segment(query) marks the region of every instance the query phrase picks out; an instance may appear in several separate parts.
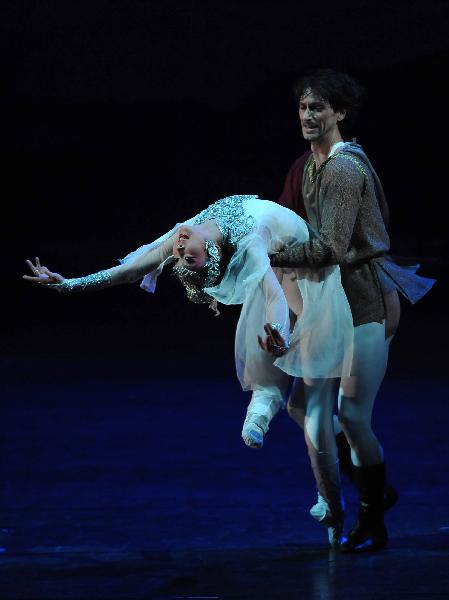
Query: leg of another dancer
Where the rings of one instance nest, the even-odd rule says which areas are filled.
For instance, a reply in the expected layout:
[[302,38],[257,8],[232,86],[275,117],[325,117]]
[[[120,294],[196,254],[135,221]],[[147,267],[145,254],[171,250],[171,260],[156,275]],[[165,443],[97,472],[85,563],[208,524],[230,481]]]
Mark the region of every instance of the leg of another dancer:
[[[334,432],[337,451],[338,464],[340,471],[346,474],[351,481],[353,480],[353,468],[351,458],[351,449],[341,428],[337,415],[333,414],[333,434]],[[298,377],[294,382],[288,402],[287,407],[287,411],[290,417],[304,430],[305,420],[306,402],[304,388],[304,381]],[[319,493],[317,506],[311,509],[312,515],[316,518],[317,511],[322,502],[322,498]],[[332,389],[332,398],[336,397],[335,383],[331,385]],[[312,450],[313,455],[316,452]]]
[[[352,483],[354,479],[354,473],[351,455],[351,448],[342,429],[337,415],[333,414],[333,425],[337,449],[340,472],[345,474]],[[304,383],[302,379],[296,378],[294,382],[287,406],[287,411],[291,419],[296,422],[301,429],[304,430],[305,410]],[[386,492],[384,509],[388,510],[397,500],[396,492],[389,486]]]
[[336,395],[336,389],[337,379],[305,379],[304,384],[304,433],[309,456],[317,487],[318,495],[318,502],[311,508],[310,513],[312,517],[327,528],[330,546],[335,548],[340,546],[344,515],[344,505],[341,490],[337,450],[333,425],[333,414]]
[[[304,431],[305,411],[305,407],[304,384],[302,378],[295,378],[287,405],[287,411],[291,419]],[[333,414],[333,426],[336,439],[340,471],[346,474],[352,481],[353,477],[352,470],[351,451],[350,447],[343,432],[337,415]]]

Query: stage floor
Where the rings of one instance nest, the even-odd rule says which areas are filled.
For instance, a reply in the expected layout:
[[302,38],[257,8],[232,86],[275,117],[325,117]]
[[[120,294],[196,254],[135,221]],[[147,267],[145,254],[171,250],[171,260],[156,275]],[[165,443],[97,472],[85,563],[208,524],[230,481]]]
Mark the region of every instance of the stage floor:
[[[142,374],[136,363],[103,363],[100,369],[86,359],[68,363],[47,359],[38,363],[13,360],[2,367],[12,374],[4,391],[3,424],[0,583],[0,600],[114,600],[195,598],[224,599],[329,599],[446,598],[449,587],[449,440],[447,433],[447,378],[389,374],[383,386],[376,406],[375,427],[385,449],[390,478],[401,494],[399,504],[386,515],[390,541],[387,550],[358,556],[342,555],[327,548],[325,531],[308,516],[316,495],[301,432],[283,410],[273,422],[262,450],[249,450],[241,441],[240,432],[248,396],[242,393],[233,377],[197,379],[195,369],[181,377],[167,372],[161,378],[154,363]],[[346,480],[347,526],[352,524],[356,510],[356,495]]]

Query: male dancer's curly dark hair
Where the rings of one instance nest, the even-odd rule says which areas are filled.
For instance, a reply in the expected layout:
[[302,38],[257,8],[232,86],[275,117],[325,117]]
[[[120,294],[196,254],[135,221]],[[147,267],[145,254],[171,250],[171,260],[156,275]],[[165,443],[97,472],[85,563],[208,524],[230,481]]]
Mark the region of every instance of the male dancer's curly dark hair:
[[340,130],[345,133],[351,128],[354,123],[359,109],[362,103],[365,93],[364,89],[353,79],[345,73],[340,72],[327,68],[325,69],[318,69],[305,74],[298,80],[294,86],[295,97],[298,104],[306,91],[311,90],[316,95],[329,102],[330,106],[336,111],[345,110],[346,114],[345,118],[339,123]]

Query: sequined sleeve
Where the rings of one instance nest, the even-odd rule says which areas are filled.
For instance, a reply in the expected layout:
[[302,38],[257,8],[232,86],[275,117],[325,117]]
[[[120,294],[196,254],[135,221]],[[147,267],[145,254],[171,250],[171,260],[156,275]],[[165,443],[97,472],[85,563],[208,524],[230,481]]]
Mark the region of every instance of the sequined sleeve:
[[160,243],[148,245],[149,249],[138,252],[128,260],[123,261],[121,265],[89,275],[76,278],[66,279],[61,283],[53,285],[62,293],[68,293],[100,290],[112,286],[130,283],[134,282],[148,274],[161,268],[165,261],[171,257],[175,235],[172,235]]
[[329,162],[322,173],[320,197],[321,213],[321,226],[318,234],[307,241],[287,250],[279,252],[271,257],[271,265],[279,267],[309,267],[318,268],[341,263],[349,246],[353,230],[365,185],[365,176],[358,166],[346,158],[341,156]]
[[51,286],[56,288],[63,293],[68,293],[100,290],[110,286],[112,282],[112,276],[110,270],[102,270],[102,271],[82,277],[65,279],[62,283],[54,284]]

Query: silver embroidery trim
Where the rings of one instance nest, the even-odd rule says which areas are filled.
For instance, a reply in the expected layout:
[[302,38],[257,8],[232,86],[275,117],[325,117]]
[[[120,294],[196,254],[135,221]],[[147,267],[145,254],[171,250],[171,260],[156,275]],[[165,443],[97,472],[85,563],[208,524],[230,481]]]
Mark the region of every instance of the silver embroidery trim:
[[244,236],[255,227],[255,221],[254,217],[245,215],[243,207],[243,201],[250,199],[257,199],[258,195],[234,195],[217,201],[201,212],[194,220],[194,224],[198,225],[208,220],[214,220],[223,237],[223,243],[228,243],[234,245]]

